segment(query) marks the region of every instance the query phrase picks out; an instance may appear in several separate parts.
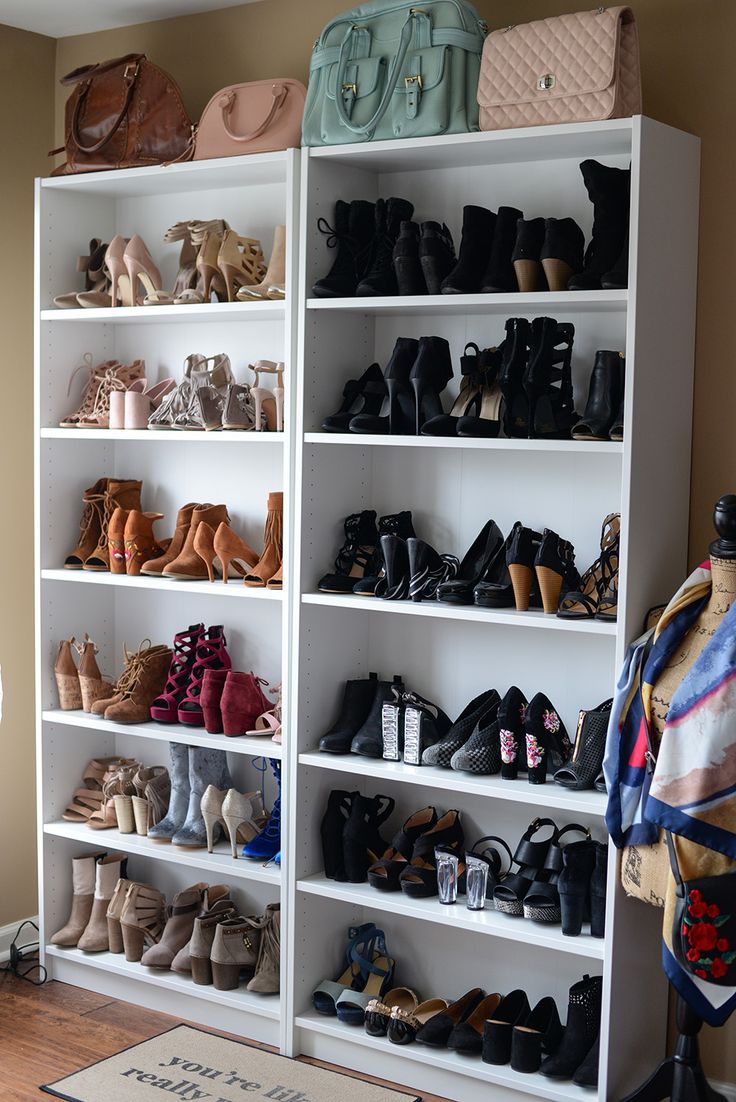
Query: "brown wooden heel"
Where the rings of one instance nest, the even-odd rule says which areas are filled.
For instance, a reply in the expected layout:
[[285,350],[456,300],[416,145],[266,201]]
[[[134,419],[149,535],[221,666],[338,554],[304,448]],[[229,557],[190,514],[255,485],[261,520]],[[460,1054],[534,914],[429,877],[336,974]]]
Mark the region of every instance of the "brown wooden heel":
[[532,585],[532,571],[530,567],[518,563],[507,566],[511,577],[516,607],[517,611],[527,611],[529,607],[529,603]]
[[541,595],[545,614],[556,614],[559,606],[559,600],[563,576],[548,567],[536,566],[536,573]]
[[541,261],[548,286],[550,291],[558,292],[567,290],[568,281],[574,273],[572,268],[563,260],[552,258],[546,258]]
[[213,985],[212,967],[209,958],[191,956],[191,972],[194,983],[198,985]]
[[530,293],[542,290],[544,286],[542,268],[538,260],[516,260],[513,262],[517,280],[519,291],[523,293]]
[[241,967],[238,963],[232,964],[227,964],[217,963],[213,961],[211,964],[213,982],[216,989],[221,991],[238,989],[240,980]]

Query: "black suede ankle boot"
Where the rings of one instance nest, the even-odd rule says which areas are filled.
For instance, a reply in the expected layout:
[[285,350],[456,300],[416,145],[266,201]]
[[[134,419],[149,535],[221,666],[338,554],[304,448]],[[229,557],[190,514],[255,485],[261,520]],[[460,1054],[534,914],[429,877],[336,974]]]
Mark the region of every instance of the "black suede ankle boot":
[[394,296],[398,294],[398,286],[393,263],[393,250],[399,235],[402,222],[410,222],[413,212],[413,204],[401,198],[390,198],[386,200],[378,199],[375,208],[374,235],[370,265],[358,285],[355,293],[357,297],[373,297]]
[[556,1053],[546,1058],[541,1064],[540,1073],[551,1078],[570,1079],[588,1054],[598,1034],[600,1026],[603,981],[601,976],[592,977],[585,975],[582,980],[570,987],[567,1020],[563,1039]]
[[626,289],[628,285],[629,233],[627,225],[625,240],[618,258],[613,268],[609,271],[603,274],[601,278],[601,284],[602,288],[607,290],[622,289]]
[[547,218],[545,222],[545,232],[540,257],[549,290],[557,292],[566,290],[569,280],[573,274],[581,270],[583,263],[584,237],[582,230],[572,218]]
[[586,250],[582,269],[568,280],[568,290],[601,290],[603,275],[616,268],[625,242],[629,221],[630,181],[630,170],[610,167],[593,160],[585,160],[580,166],[584,182],[594,209],[594,216],[591,239]]
[[379,676],[375,673],[370,673],[368,679],[350,680],[346,681],[340,712],[334,724],[320,739],[319,748],[322,752],[341,754],[349,754],[352,740],[367,718],[374,700]]
[[492,244],[486,269],[481,281],[481,291],[485,293],[493,293],[514,292],[518,290],[518,285],[512,262],[512,255],[516,242],[518,221],[524,217],[522,211],[512,207],[503,206],[498,209],[496,218]]
[[376,592],[376,586],[386,570],[381,540],[383,536],[391,535],[396,536],[405,541],[411,537],[415,536],[411,511],[403,511],[396,514],[386,515],[378,519],[378,540],[375,553],[371,563],[368,567],[364,578],[355,584],[353,592],[357,595],[366,596],[373,596]]
[[574,426],[571,433],[573,439],[594,440],[607,440],[622,401],[624,385],[625,359],[622,352],[607,350],[598,350],[595,355],[594,364],[589,383],[587,403],[581,419]]
[[494,233],[496,217],[490,210],[479,206],[468,205],[463,208],[463,220],[462,235],[458,260],[454,267],[442,282],[440,291],[444,294],[464,294],[480,292],[483,274],[488,264]]
[[401,225],[400,233],[393,248],[393,262],[399,295],[408,295],[412,296],[426,294],[426,285],[419,257],[420,228],[415,221],[403,221]]
[[591,840],[569,843],[563,849],[563,867],[559,875],[558,886],[561,908],[561,922],[562,934],[566,936],[579,936],[589,907],[591,877],[595,863],[595,853],[594,844]]
[[373,758],[382,758],[383,754],[382,711],[384,703],[394,702],[395,698],[395,691],[400,694],[404,689],[404,683],[400,675],[394,675],[393,682],[378,681],[370,711],[365,721],[352,740],[351,752],[357,754]]
[[419,258],[428,295],[437,295],[441,293],[441,286],[443,281],[457,263],[452,236],[447,226],[433,221],[428,221],[421,224],[421,239],[419,245]]
[[336,248],[337,252],[329,273],[312,287],[312,293],[316,298],[351,297],[355,295],[357,285],[365,273],[370,257],[370,250],[374,232],[374,203],[356,199],[349,203],[338,199],[335,205],[334,228],[323,218],[318,219],[318,228],[327,238],[328,248]]
[[518,286],[520,292],[531,293],[547,289],[540,256],[545,237],[545,220],[541,217],[528,220],[518,219],[516,239],[511,258]]
[[354,584],[363,577],[368,564],[372,558],[378,538],[376,527],[376,514],[374,510],[364,510],[359,513],[349,515],[344,521],[345,541],[335,560],[335,570],[323,576],[318,585],[319,591],[330,593],[352,593]]

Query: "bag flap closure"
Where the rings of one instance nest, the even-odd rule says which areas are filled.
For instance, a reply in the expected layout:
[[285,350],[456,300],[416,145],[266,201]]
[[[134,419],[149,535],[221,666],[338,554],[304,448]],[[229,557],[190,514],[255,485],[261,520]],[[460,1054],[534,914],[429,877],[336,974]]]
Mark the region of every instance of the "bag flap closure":
[[135,64],[146,59],[146,54],[128,54],[118,58],[95,64],[78,68],[60,78],[60,83],[65,86],[79,83],[91,79],[95,76],[130,63]]
[[441,83],[444,75],[448,47],[439,46],[421,50],[410,50],[405,61],[402,77],[395,87],[394,92],[403,95],[412,95],[414,87],[417,83],[422,92],[429,91]]
[[615,78],[622,23],[635,21],[630,7],[619,6],[574,13],[509,27],[489,34],[484,43],[481,80],[478,91],[478,104],[485,109],[508,104],[537,103],[547,100],[603,92],[611,86]]
[[[386,66],[385,59],[380,57],[368,57],[348,61],[345,67],[345,83],[354,86],[353,97],[358,100],[375,92],[378,87]],[[335,100],[335,87],[334,82],[331,78],[326,90],[328,99]]]

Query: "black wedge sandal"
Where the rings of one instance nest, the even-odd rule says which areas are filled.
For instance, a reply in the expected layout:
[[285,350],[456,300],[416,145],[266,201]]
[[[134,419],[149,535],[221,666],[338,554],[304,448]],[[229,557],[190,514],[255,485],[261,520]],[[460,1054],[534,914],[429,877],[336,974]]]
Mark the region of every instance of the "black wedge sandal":
[[[527,829],[517,846],[513,856],[513,861],[518,867],[518,871],[507,874],[501,882],[494,888],[493,897],[496,910],[510,916],[521,917],[524,912],[524,899],[543,870],[550,846],[556,842],[559,834],[556,824],[550,818],[535,818]],[[550,837],[540,841],[531,841],[540,830],[547,827],[553,828]]]
[[540,924],[558,924],[561,920],[561,908],[558,882],[563,866],[563,848],[561,841],[564,835],[574,832],[583,835],[583,840],[589,843],[591,839],[589,830],[579,824],[569,824],[557,832],[549,846],[542,870],[523,899],[523,913],[525,918]]
[[436,810],[432,805],[418,811],[408,818],[392,840],[391,844],[379,861],[368,869],[368,881],[372,887],[382,891],[400,891],[399,876],[411,860],[416,842],[422,835],[434,827],[438,818]]
[[438,894],[438,888],[435,849],[440,847],[454,851],[461,855],[464,847],[464,833],[460,818],[460,813],[456,810],[450,810],[436,822],[432,828],[418,838],[415,844],[411,861],[400,873],[399,881],[402,892],[412,898],[428,898]]

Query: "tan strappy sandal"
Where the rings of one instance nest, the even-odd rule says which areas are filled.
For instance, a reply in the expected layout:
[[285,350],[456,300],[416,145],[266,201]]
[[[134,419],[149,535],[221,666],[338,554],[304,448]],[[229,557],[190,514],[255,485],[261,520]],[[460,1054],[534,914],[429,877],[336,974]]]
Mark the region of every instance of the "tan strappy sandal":
[[[559,618],[580,620],[595,618],[601,609],[601,603],[605,593],[605,597],[602,620],[616,620],[617,603],[618,560],[620,533],[620,513],[611,513],[604,519],[601,531],[600,550],[601,554],[582,576],[578,589],[567,593],[561,600],[557,614]],[[608,591],[609,580],[614,577],[615,572],[615,590]]]
[[238,301],[277,299],[285,299],[286,228],[282,225],[275,226],[273,246],[267,270],[261,283],[252,286],[248,285],[241,286],[236,295]]
[[[255,364],[249,365],[255,376],[254,384],[250,387],[250,396],[254,403],[254,411],[255,431],[283,431],[284,387],[284,363],[265,360],[258,360]],[[260,374],[275,375],[277,383],[273,390],[267,388],[260,385]]]
[[63,821],[78,823],[86,823],[100,807],[103,799],[102,787],[106,774],[119,763],[120,759],[116,757],[93,759],[85,766],[82,778],[82,787],[76,789],[62,816]]
[[99,809],[90,816],[87,825],[94,830],[102,830],[115,828],[119,826],[115,804],[115,797],[122,795],[131,795],[135,792],[133,779],[140,765],[133,759],[120,759],[117,764],[110,766],[106,772],[102,785],[102,797]]
[[244,286],[256,286],[263,280],[266,270],[265,260],[260,242],[256,239],[239,236],[234,230],[227,230],[223,236],[217,259],[217,265],[224,280],[229,303],[235,301],[237,291]]

